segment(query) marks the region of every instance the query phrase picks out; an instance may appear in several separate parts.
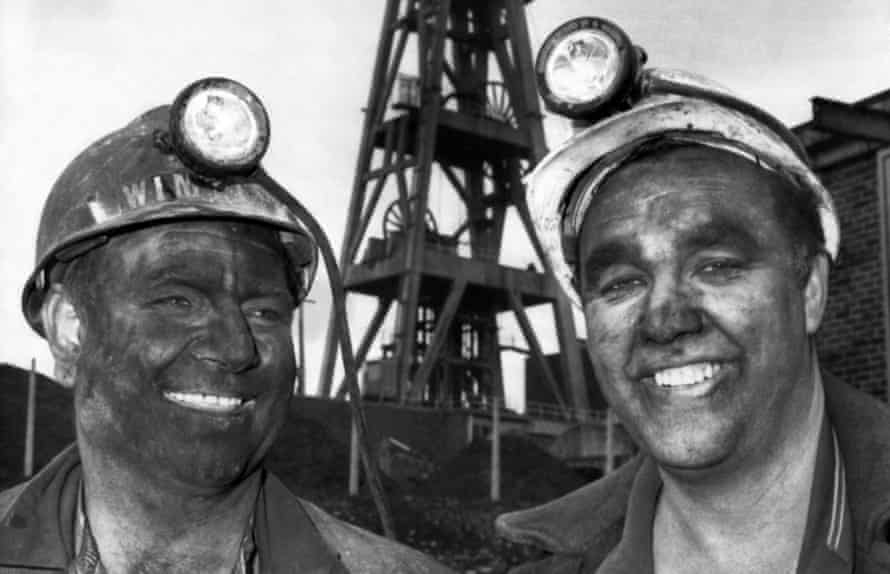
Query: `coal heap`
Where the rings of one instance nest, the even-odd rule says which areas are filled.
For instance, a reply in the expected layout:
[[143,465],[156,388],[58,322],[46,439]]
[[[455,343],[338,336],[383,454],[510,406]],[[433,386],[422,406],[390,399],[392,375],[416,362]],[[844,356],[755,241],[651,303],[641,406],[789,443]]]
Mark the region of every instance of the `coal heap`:
[[[29,371],[10,364],[0,364],[0,389],[3,393],[0,402],[0,474],[0,490],[23,480],[23,466],[26,426]],[[34,470],[39,470],[66,446],[74,441],[73,404],[72,392],[44,375],[37,373],[36,393]]]
[[[533,504],[543,502],[558,497],[586,484],[586,479],[565,465],[529,439],[518,435],[506,435],[501,438],[501,498],[506,502]],[[459,454],[447,462],[420,488],[425,495],[451,497],[473,500],[488,498],[490,491],[490,441],[479,438],[469,445]]]
[[341,493],[345,491],[348,480],[348,447],[335,439],[324,425],[316,421],[306,418],[290,416],[281,430],[278,438],[266,458],[266,466],[293,490],[298,493],[305,490],[322,491],[338,488]]

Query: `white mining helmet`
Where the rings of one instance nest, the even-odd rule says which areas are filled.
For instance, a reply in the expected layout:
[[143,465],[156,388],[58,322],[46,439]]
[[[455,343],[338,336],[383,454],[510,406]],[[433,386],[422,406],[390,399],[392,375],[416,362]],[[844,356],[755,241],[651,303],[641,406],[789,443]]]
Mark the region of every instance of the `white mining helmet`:
[[804,149],[789,129],[768,113],[743,100],[725,88],[701,76],[682,71],[644,68],[646,53],[631,43],[624,31],[605,19],[585,17],[568,21],[549,35],[539,52],[536,64],[536,75],[543,100],[550,111],[573,119],[576,125],[587,125],[541,160],[527,178],[527,200],[539,238],[556,277],[574,304],[582,306],[574,281],[578,236],[590,201],[608,175],[618,169],[644,145],[663,140],[713,147],[735,153],[762,167],[785,175],[801,188],[812,192],[817,197],[825,250],[832,260],[837,258],[840,236],[839,224],[831,196],[809,166]]

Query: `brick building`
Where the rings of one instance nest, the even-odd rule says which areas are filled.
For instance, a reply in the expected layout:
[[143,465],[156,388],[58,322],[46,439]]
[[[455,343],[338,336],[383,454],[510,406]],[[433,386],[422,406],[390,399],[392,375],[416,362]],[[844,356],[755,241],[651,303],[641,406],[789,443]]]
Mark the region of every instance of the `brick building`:
[[[825,120],[819,99],[814,100],[814,120],[793,129],[806,146],[815,169],[834,196],[841,223],[841,248],[837,264],[832,271],[827,315],[818,338],[820,358],[827,370],[885,401],[888,397],[890,342],[890,303],[888,285],[890,278],[890,113],[879,126],[881,117],[867,115],[867,110],[890,112],[890,89],[857,102],[851,106],[829,102],[839,113]],[[886,129],[886,140],[879,140],[881,129]]]

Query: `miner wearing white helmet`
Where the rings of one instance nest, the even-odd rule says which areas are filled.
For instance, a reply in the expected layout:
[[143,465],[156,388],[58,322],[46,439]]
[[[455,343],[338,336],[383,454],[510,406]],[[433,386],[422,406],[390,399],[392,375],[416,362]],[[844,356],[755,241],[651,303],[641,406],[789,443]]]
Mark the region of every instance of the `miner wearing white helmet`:
[[262,463],[286,417],[296,373],[291,324],[295,308],[304,300],[312,281],[317,259],[316,242],[286,191],[259,165],[268,144],[269,127],[266,112],[254,94],[231,79],[211,78],[192,83],[170,106],[157,107],[87,148],[62,172],[45,204],[38,235],[36,266],[23,292],[23,311],[28,322],[48,342],[55,359],[57,382],[73,389],[77,441],[29,481],[0,494],[0,572],[70,572],[79,574],[141,572],[189,573],[370,572],[432,573],[449,571],[418,552],[338,520],[295,496]]
[[651,573],[857,573],[890,571],[890,414],[885,406],[821,370],[813,342],[826,306],[829,269],[838,256],[840,231],[832,199],[808,165],[794,134],[773,117],[715,84],[690,74],[643,68],[645,57],[614,24],[582,17],[561,27],[545,41],[536,65],[543,96],[550,109],[590,123],[540,162],[528,179],[528,203],[551,269],[569,297],[583,310],[588,332],[587,345],[599,388],[639,448],[639,455],[609,476],[541,507],[503,515],[496,522],[501,534],[515,541],[537,545],[553,556],[519,568],[518,572]]

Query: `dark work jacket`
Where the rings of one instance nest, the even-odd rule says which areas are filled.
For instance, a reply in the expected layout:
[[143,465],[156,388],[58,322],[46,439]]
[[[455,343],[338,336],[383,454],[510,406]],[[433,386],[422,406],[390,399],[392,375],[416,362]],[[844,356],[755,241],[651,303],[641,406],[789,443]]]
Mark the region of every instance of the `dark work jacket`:
[[[513,574],[574,574],[601,563],[617,545],[622,536],[626,509],[632,485],[643,460],[642,456],[638,456],[611,474],[549,503],[536,507],[499,516],[496,521],[496,529],[500,535],[514,542],[533,545],[553,555],[544,560],[523,565],[513,570]],[[828,375],[823,375],[826,413],[836,432],[846,471],[848,502],[854,529],[855,574],[872,574],[890,572],[890,407]]]
[[[296,573],[321,574],[359,573],[364,574],[448,574],[452,571],[419,552],[334,518],[314,505],[295,496],[272,474],[268,473],[265,477],[254,517],[254,536],[260,558],[260,574]],[[73,520],[79,485],[80,463],[76,448],[71,446],[60,454],[32,479],[0,494],[0,574],[64,572],[73,552]]]

